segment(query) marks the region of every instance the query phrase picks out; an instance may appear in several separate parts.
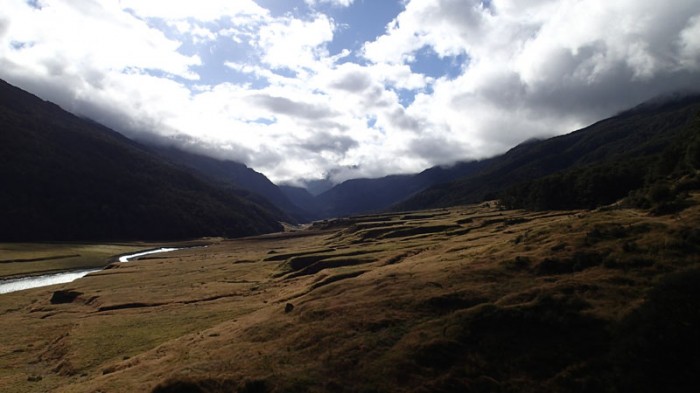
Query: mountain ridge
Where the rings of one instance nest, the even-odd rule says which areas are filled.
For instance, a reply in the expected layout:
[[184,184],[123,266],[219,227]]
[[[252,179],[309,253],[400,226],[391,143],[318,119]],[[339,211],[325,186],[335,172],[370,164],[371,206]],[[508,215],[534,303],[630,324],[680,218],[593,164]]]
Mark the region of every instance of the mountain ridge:
[[692,95],[664,103],[644,104],[565,135],[518,145],[502,155],[490,159],[489,165],[479,172],[452,182],[433,186],[394,206],[393,210],[415,210],[472,203],[498,198],[499,194],[514,186],[572,168],[581,168],[605,162],[624,161],[642,157],[651,160],[660,153],[690,124],[700,111],[700,96]]
[[323,218],[327,218],[377,212],[385,210],[407,198],[433,185],[452,180],[479,170],[489,162],[489,159],[488,160],[474,161],[457,162],[450,166],[435,166],[415,174],[390,175],[379,178],[365,178],[351,179],[339,184],[315,197],[318,212]]
[[[393,210],[417,210],[477,202],[487,199],[496,199],[515,186],[573,168],[582,168],[617,160],[624,162],[638,156],[649,157],[660,153],[669,143],[668,139],[689,122],[695,112],[700,111],[700,95],[672,95],[639,104],[616,115],[567,134],[545,139],[533,139],[525,141],[501,155],[478,161],[462,161],[449,166],[436,166],[415,174],[393,175],[370,179],[366,178],[350,179],[316,195],[299,188],[275,185],[267,177],[241,163],[219,159],[188,151],[172,145],[159,145],[152,141],[144,145],[97,123],[87,120],[91,127],[112,136],[119,143],[142,152],[159,156],[148,161],[165,159],[173,169],[188,173],[196,182],[203,181],[211,187],[253,202],[264,210],[271,211],[282,221],[293,223],[305,223],[313,220]],[[5,102],[5,106],[21,116],[36,102],[24,96]],[[46,116],[64,116],[65,111],[55,104],[44,101]],[[68,146],[68,141],[62,141],[59,145]]]
[[[667,134],[676,135],[700,107],[700,94],[673,94],[650,100],[573,132],[545,139],[539,138],[528,139],[500,155],[477,161],[463,161],[446,168],[438,166],[429,168],[417,174],[390,175],[379,178],[360,178],[347,180],[313,197],[314,205],[309,205],[309,198],[305,196],[307,206],[314,206],[321,218],[327,218],[379,212],[389,210],[417,210],[479,202],[486,199],[496,199],[510,187],[572,168],[580,168],[605,162],[619,160],[624,161],[638,156],[647,157],[658,154],[668,145]],[[687,111],[687,106],[698,106],[696,110]]]
[[308,222],[313,214],[294,204],[277,185],[272,182],[263,174],[239,162],[214,158],[200,154],[189,152],[174,146],[158,145],[150,144],[149,148],[157,154],[177,165],[192,171],[199,175],[203,176],[216,183],[254,193],[265,199],[284,212],[291,218],[291,223]]
[[62,109],[57,105],[41,99],[4,81],[0,81],[0,123],[4,124],[0,137],[0,177],[3,183],[0,200],[6,210],[0,227],[0,238],[6,241],[69,240],[180,239],[207,236],[243,236],[278,231],[284,216],[231,191],[207,183],[152,154],[143,146],[104,126],[86,121]]

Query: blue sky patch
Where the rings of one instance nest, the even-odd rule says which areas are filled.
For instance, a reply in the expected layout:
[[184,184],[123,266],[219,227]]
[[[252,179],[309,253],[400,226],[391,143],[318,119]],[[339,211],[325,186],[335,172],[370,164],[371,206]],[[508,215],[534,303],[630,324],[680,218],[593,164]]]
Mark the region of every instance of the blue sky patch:
[[352,57],[356,57],[365,42],[372,41],[386,32],[386,27],[404,8],[402,2],[397,0],[392,1],[358,0],[348,8],[330,7],[326,10],[339,27],[335,34],[333,41],[329,44],[329,51],[331,55],[339,54],[344,48],[353,51]]
[[40,0],[26,0],[26,3],[32,7],[33,8],[38,9],[42,9],[42,7],[39,1]]
[[416,73],[420,73],[435,78],[447,77],[449,79],[453,79],[461,74],[464,66],[469,60],[468,56],[461,54],[456,56],[440,57],[430,46],[425,46],[415,53],[415,59],[410,65],[411,70]]
[[302,0],[254,0],[260,6],[267,9],[273,17],[279,17],[290,14],[296,17],[300,17],[308,14],[309,8],[307,4]]

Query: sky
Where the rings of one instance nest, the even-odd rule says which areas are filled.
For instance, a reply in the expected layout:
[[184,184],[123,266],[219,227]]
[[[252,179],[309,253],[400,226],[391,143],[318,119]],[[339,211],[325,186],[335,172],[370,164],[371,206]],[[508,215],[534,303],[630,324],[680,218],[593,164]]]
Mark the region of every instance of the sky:
[[567,133],[661,95],[700,89],[700,1],[694,0],[197,0],[4,0],[0,12],[0,78],[82,116],[89,117],[135,139],[171,144],[192,151],[245,163],[277,183],[304,185],[304,181],[326,179],[337,182],[353,178],[417,172],[432,166],[489,157],[501,153],[526,140]]

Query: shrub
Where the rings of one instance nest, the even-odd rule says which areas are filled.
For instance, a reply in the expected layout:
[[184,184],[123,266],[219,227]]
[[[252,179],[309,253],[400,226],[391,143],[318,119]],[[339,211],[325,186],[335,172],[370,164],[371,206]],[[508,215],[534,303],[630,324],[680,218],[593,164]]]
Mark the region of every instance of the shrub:
[[700,384],[700,359],[696,351],[700,346],[700,269],[696,268],[669,275],[651,290],[645,303],[622,322],[618,337],[618,346],[614,349],[612,358],[618,375],[619,391],[652,392],[668,391],[679,392],[695,391]]

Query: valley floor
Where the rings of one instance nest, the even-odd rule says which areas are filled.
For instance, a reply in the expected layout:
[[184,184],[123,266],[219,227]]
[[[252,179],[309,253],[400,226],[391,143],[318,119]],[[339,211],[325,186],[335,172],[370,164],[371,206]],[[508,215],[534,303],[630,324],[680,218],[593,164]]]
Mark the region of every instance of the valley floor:
[[590,211],[531,212],[498,210],[494,203],[450,209],[348,218],[317,223],[308,230],[217,242],[206,248],[182,250],[111,267],[69,284],[0,295],[0,384],[5,392],[123,392],[128,391],[193,392],[471,392],[612,392],[697,391],[700,368],[696,352],[700,339],[700,204],[696,194],[693,206],[673,216],[651,216],[643,211],[613,208]]
[[[117,260],[119,255],[128,254],[144,250],[160,247],[162,243],[131,242],[113,243],[85,243],[54,242],[50,243],[0,243],[0,280],[41,275],[76,270],[94,268],[102,268]],[[172,247],[187,247],[209,243],[207,239],[195,242],[185,242],[167,243]]]

